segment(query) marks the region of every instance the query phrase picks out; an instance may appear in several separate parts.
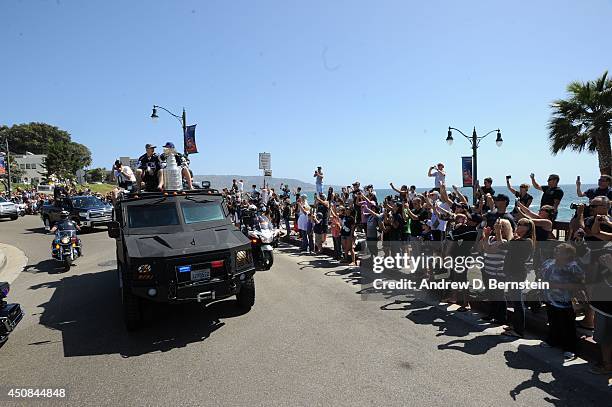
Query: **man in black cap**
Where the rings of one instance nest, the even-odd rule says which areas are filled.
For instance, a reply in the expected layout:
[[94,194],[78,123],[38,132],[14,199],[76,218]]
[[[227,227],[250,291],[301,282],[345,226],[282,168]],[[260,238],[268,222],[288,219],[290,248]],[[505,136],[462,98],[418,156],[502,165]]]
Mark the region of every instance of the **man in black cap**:
[[[187,184],[189,189],[193,189],[192,182],[192,178],[191,173],[189,169],[189,160],[183,155],[176,151],[174,143],[168,141],[163,147],[169,151],[172,151],[172,153],[175,157],[177,166],[181,168],[181,173],[183,178]],[[162,163],[162,167],[166,167],[167,157],[165,152],[160,155],[160,159]]]
[[139,157],[136,174],[138,187],[139,191],[144,183],[145,191],[152,192],[161,190],[163,187],[163,175],[161,171],[162,165],[161,159],[155,152],[156,145],[146,144],[145,149],[146,149],[146,153]]

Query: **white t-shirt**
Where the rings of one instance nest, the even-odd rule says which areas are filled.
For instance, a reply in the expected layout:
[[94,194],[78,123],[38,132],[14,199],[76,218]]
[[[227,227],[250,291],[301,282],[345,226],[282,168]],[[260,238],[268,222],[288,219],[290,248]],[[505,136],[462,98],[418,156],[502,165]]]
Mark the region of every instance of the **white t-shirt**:
[[[308,214],[304,212],[299,209],[297,210],[300,210],[300,214],[298,218],[298,229],[301,230],[307,230],[308,228]],[[308,210],[309,210],[309,207],[304,208]]]
[[440,172],[441,171],[436,170],[433,174],[434,178],[434,187],[436,188],[440,188],[441,184],[445,182],[445,175]]
[[[434,229],[432,225],[432,230],[436,230],[445,231],[447,221],[445,221],[441,219],[439,219],[435,211],[431,213],[433,214],[431,218],[432,224],[433,225],[437,219],[438,221],[438,226]],[[443,209],[450,212],[450,206],[448,203],[440,201],[441,200],[435,200],[434,205]]]
[[241,194],[243,191],[243,186],[244,186],[243,182],[239,181],[238,184],[238,189]]
[[126,181],[136,182],[136,178],[130,166],[122,166],[122,170],[121,171],[122,175]]

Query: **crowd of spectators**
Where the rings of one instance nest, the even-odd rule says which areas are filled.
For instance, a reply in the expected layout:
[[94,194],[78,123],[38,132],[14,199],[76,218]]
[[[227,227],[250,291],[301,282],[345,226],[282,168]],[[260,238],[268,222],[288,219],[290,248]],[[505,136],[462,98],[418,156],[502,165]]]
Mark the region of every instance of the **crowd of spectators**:
[[[484,185],[478,187],[475,205],[455,186],[447,188],[443,163],[439,163],[428,170],[427,175],[434,178],[433,188],[419,194],[414,186],[403,185],[399,188],[390,182],[391,189],[397,194],[379,197],[372,185],[361,186],[358,181],[337,191],[330,187],[323,193],[323,171],[319,166],[314,174],[317,189],[312,200],[298,188],[293,190],[282,184],[279,191],[269,187],[244,189],[243,182],[234,180],[232,187],[223,190],[230,204],[230,211],[239,223],[241,212],[249,202],[259,202],[261,211],[278,227],[285,229],[286,236],[295,235],[300,239],[300,251],[305,254],[320,254],[330,234],[334,257],[342,263],[357,265],[362,257],[357,249],[362,248],[371,256],[411,252],[419,242],[438,242],[446,254],[478,253],[483,255],[482,280],[524,281],[529,273],[550,284],[551,289],[531,294],[536,296],[527,301],[527,293],[520,290],[494,290],[485,288],[481,308],[485,313],[482,319],[487,322],[504,326],[504,335],[520,338],[525,335],[525,316],[529,308],[537,312],[543,305],[548,319],[549,333],[542,346],[560,347],[566,360],[575,359],[577,350],[576,309],[585,316],[579,323],[582,328],[594,329],[594,337],[602,351],[602,363],[591,368],[592,373],[612,374],[612,243],[612,218],[609,211],[612,197],[611,176],[601,175],[596,187],[582,192],[580,180],[575,181],[577,196],[589,197],[589,203],[571,206],[576,210],[564,237],[555,233],[555,221],[564,192],[559,186],[559,176],[551,173],[545,185],[538,184],[534,173],[517,191],[511,186],[511,176],[506,177],[506,184],[514,199],[514,209],[509,211],[511,200],[509,196],[494,191],[492,178],[484,178]],[[467,311],[471,303],[466,292],[450,293],[450,300],[460,305],[459,311]],[[533,197],[528,193],[531,187],[543,192],[539,204],[532,205]],[[467,273],[459,273],[449,270],[451,279],[465,281]],[[604,292],[593,293],[593,287]]]

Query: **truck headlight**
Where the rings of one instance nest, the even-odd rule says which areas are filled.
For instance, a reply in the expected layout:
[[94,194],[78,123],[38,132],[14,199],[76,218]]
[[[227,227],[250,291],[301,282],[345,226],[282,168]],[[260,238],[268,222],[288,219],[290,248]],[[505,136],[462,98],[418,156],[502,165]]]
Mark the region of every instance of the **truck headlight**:
[[150,264],[144,264],[137,267],[137,272],[136,279],[139,280],[151,280],[155,277],[152,273],[152,268]]
[[151,266],[148,264],[144,264],[139,266],[138,267],[137,269],[138,273],[150,273],[151,271]]
[[252,263],[251,254],[250,250],[242,250],[237,252],[236,253],[236,269],[244,268],[244,267],[248,266]]
[[88,216],[88,212],[79,212],[79,216],[82,217],[87,218]]

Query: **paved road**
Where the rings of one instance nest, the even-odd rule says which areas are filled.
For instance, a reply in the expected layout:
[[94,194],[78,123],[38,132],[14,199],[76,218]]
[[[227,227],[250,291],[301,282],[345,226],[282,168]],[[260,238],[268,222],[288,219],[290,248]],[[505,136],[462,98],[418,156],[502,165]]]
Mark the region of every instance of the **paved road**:
[[[196,306],[166,308],[152,325],[135,334],[127,334],[122,325],[114,259],[114,242],[102,231],[83,235],[86,254],[69,273],[56,273],[48,252],[50,236],[43,234],[38,218],[31,216],[14,222],[0,221],[0,242],[15,245],[27,254],[29,263],[13,284],[12,299],[24,305],[28,314],[0,352],[0,374],[3,386],[67,388],[69,405],[326,405],[449,405],[458,406],[501,405],[524,406],[553,405],[606,405],[610,399],[605,387],[593,388],[571,376],[578,366],[559,368],[532,358],[525,346],[506,342],[498,335],[466,323],[447,312],[420,303],[399,304],[359,300],[359,277],[354,271],[328,263],[325,258],[298,256],[293,248],[281,248],[272,271],[256,274],[257,296],[255,308],[243,315],[231,300],[217,302],[206,309]],[[40,405],[54,405],[47,400]]]

